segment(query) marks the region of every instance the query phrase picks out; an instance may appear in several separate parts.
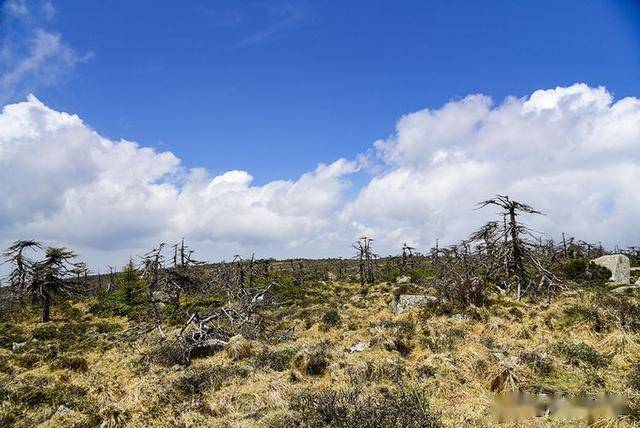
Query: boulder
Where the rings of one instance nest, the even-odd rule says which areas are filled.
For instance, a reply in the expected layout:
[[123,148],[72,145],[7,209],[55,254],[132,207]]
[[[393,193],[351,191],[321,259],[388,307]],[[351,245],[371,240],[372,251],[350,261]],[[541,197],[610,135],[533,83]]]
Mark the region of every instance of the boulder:
[[326,279],[329,281],[333,282],[337,281],[337,274],[336,274],[333,272],[327,272],[326,275]]
[[630,264],[629,259],[627,256],[620,254],[615,254],[613,255],[606,255],[593,260],[591,261],[597,265],[608,268],[613,273],[609,281],[615,284],[630,284]]
[[397,314],[400,314],[409,308],[421,305],[427,302],[435,302],[439,300],[439,299],[433,296],[425,295],[412,295],[406,294],[404,295],[400,295],[398,299],[391,302],[389,306],[391,310]]
[[409,283],[410,283],[411,279],[409,276],[403,275],[405,276],[400,276],[396,278],[396,283],[400,284]]

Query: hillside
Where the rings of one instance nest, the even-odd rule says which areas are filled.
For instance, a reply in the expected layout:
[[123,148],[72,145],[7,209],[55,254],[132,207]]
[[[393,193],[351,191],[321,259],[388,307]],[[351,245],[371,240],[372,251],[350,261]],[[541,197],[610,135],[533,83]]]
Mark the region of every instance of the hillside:
[[[498,423],[495,400],[517,390],[538,401],[537,409],[521,407],[522,420],[501,426],[581,426],[602,417],[597,426],[634,426],[640,419],[640,305],[637,295],[611,293],[606,286],[572,286],[549,299],[528,298],[518,301],[506,295],[493,295],[485,305],[460,307],[436,298],[397,314],[388,306],[400,295],[428,291],[429,271],[414,271],[408,284],[380,279],[363,290],[353,278],[292,280],[288,273],[269,274],[284,284],[273,290],[274,299],[261,310],[260,330],[235,337],[217,351],[185,361],[170,350],[176,334],[183,328],[188,313],[208,313],[225,303],[220,294],[209,290],[182,296],[177,310],[162,304],[164,341],[155,328],[146,329],[148,302],[125,296],[132,290],[124,273],[118,274],[116,290],[53,303],[50,323],[38,323],[38,306],[18,306],[6,312],[0,325],[0,426],[117,427],[218,426],[222,427],[355,426],[493,426]],[[615,393],[632,404],[618,408],[627,414],[612,418],[602,408],[575,407],[545,412],[552,395],[591,399]],[[507,412],[514,414],[515,405],[508,405]]]

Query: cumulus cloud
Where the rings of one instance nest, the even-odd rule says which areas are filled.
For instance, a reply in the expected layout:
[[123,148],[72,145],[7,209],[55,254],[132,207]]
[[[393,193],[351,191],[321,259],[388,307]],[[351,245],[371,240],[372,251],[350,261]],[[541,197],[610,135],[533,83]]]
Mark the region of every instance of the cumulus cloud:
[[[261,257],[349,255],[350,243],[363,233],[375,238],[376,249],[383,254],[396,252],[403,241],[426,250],[439,239],[441,244],[455,243],[495,214],[491,209],[473,210],[475,204],[497,193],[508,194],[545,212],[547,216],[525,218],[537,229],[556,237],[563,233],[611,246],[637,244],[640,238],[637,222],[640,212],[640,99],[634,98],[615,100],[607,90],[579,84],[568,87],[537,91],[525,98],[509,98],[498,105],[484,95],[472,95],[437,108],[418,111],[401,118],[392,137],[375,142],[367,154],[356,155],[357,161],[342,159],[322,165],[294,180],[279,180],[255,186],[250,172],[234,170],[215,175],[205,169],[186,167],[176,155],[124,140],[112,141],[96,133],[76,115],[55,111],[30,95],[26,101],[5,106],[0,116],[0,242],[33,237],[52,243],[70,245],[96,264],[120,263],[162,241],[174,242],[184,236],[206,258],[219,258],[254,252]],[[349,198],[350,176],[360,170],[366,183]]]
[[562,232],[611,245],[637,243],[640,239],[636,220],[640,214],[640,194],[636,188],[640,180],[640,99],[627,98],[614,102],[612,95],[604,88],[591,88],[584,84],[537,91],[525,98],[510,98],[495,106],[490,98],[482,95],[472,95],[434,110],[427,109],[409,114],[400,119],[393,137],[374,143],[374,154],[383,171],[375,175],[343,212],[341,218],[375,234],[390,247],[406,240],[424,246],[433,245],[436,238],[449,243],[461,239],[494,212],[472,210],[474,203],[498,193],[507,194],[531,204],[546,213],[546,217],[529,219],[534,226],[556,237]]
[[295,180],[274,181],[262,186],[252,186],[252,176],[244,171],[229,171],[215,177],[203,169],[186,169],[171,152],[159,152],[129,141],[111,141],[91,130],[78,116],[51,110],[31,94],[27,101],[6,106],[0,115],[0,180],[3,197],[0,201],[0,235],[5,242],[19,237],[32,236],[91,250],[114,251],[125,250],[135,253],[162,240],[176,240],[183,236],[199,242],[225,245],[228,252],[241,248],[277,245],[292,250],[329,231],[337,211],[342,205],[342,192],[348,184],[342,177],[357,170],[356,163],[340,159],[329,165],[320,164],[316,169]]

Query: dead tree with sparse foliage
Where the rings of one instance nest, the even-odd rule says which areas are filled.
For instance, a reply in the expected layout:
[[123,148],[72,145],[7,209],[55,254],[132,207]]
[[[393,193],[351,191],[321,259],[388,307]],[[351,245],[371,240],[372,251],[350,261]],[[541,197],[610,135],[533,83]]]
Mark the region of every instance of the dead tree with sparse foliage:
[[8,281],[18,297],[27,297],[33,300],[40,300],[41,306],[41,321],[46,322],[50,320],[50,309],[53,295],[71,295],[77,282],[75,280],[76,266],[70,261],[77,256],[71,251],[63,247],[47,247],[41,259],[37,260],[27,256],[27,252],[36,253],[44,249],[39,242],[32,240],[21,240],[12,244],[3,254],[7,263],[11,265]]
[[377,256],[373,253],[371,244],[373,239],[364,236],[355,243],[353,245],[357,252],[355,257],[358,261],[358,270],[359,278],[363,293],[365,291],[367,284],[373,284],[375,280],[374,260]]
[[[514,279],[516,288],[516,298],[520,299],[523,295],[533,292],[549,292],[560,283],[557,279],[542,263],[536,252],[538,248],[536,242],[533,242],[533,235],[530,229],[516,218],[522,214],[542,214],[527,204],[511,200],[508,196],[498,195],[494,198],[479,203],[479,209],[492,204],[501,208],[502,222],[493,221],[488,223],[471,236],[470,242],[483,248],[494,260],[501,262],[507,279]],[[507,291],[510,291],[510,281],[506,283]]]

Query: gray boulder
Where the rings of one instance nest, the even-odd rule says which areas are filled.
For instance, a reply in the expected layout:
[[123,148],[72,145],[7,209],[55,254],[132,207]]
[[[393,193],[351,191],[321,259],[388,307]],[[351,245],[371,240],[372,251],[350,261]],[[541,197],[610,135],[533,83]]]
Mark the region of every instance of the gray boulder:
[[439,299],[433,296],[425,295],[412,295],[407,294],[403,295],[400,295],[398,299],[391,302],[389,306],[391,310],[397,314],[401,314],[406,310],[413,307],[419,306],[428,302],[435,302],[439,300]]
[[620,254],[615,254],[613,255],[606,255],[593,260],[591,261],[597,265],[608,268],[613,273],[609,281],[615,284],[630,284],[630,264],[629,259],[627,256]]

